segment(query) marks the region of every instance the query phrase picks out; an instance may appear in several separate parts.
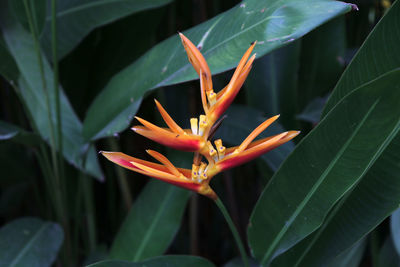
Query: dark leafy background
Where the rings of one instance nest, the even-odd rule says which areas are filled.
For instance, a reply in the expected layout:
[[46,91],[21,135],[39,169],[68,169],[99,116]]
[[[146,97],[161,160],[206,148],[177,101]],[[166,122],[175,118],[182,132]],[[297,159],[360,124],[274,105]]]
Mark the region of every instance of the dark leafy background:
[[[399,111],[400,95],[400,6],[398,2],[383,0],[353,1],[358,6],[331,0],[246,0],[152,0],[148,1],[98,0],[57,0],[57,61],[52,55],[51,0],[5,0],[0,3],[0,183],[0,266],[23,266],[242,266],[229,229],[212,201],[184,190],[124,170],[97,156],[97,150],[113,150],[150,160],[144,151],[149,148],[162,152],[177,166],[191,168],[191,154],[166,149],[125,129],[138,122],[132,120],[135,114],[163,126],[152,99],[158,99],[180,126],[188,128],[190,118],[201,114],[199,83],[176,33],[183,32],[198,46],[210,65],[215,91],[227,84],[238,61],[251,42],[257,40],[257,58],[246,82],[216,134],[228,146],[238,145],[257,125],[269,117],[280,113],[280,119],[261,134],[260,138],[288,130],[301,130],[300,136],[254,161],[217,176],[211,184],[227,207],[239,231],[254,266],[398,266],[400,262],[399,210],[395,212],[400,203]],[[63,153],[60,157],[63,176],[55,177],[50,153],[52,128],[57,128],[54,79],[58,65]]]

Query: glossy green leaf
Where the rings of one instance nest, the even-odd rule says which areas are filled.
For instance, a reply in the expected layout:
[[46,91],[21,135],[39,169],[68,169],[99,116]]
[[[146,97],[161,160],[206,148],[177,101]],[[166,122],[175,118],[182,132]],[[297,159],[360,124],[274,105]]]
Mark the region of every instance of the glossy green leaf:
[[50,266],[55,260],[63,240],[63,231],[59,225],[51,222],[47,222],[36,218],[27,218],[29,217],[15,220],[7,224],[0,229],[0,265],[12,267],[22,266],[41,267]]
[[0,140],[8,140],[13,138],[20,132],[18,128],[15,126],[2,121],[0,121]]
[[394,244],[396,250],[398,255],[400,256],[400,209],[398,209],[392,214],[390,222],[391,230],[391,234]]
[[398,135],[391,143],[357,186],[342,199],[331,212],[319,230],[301,242],[292,249],[277,259],[278,262],[284,258],[286,264],[293,266],[307,266],[322,265],[331,261],[332,258],[348,249],[369,233],[394,211],[400,205],[400,156],[398,152],[400,149],[400,136]]
[[[281,1],[275,0],[264,1],[248,0],[225,12],[183,33],[200,47],[213,73],[219,73],[232,68],[236,65],[251,42],[257,39],[258,43],[254,51],[260,56],[297,39],[328,20],[351,10],[351,5],[341,2],[322,0],[312,0],[308,1],[294,0]],[[140,101],[146,92],[158,87],[195,79],[197,75],[191,66],[180,42],[178,35],[174,35],[153,48],[138,60],[114,76],[108,84],[93,102],[89,109],[84,122],[84,135],[87,140],[92,140],[111,135],[116,132],[120,132],[128,126],[139,105]],[[97,116],[101,110],[103,116]]]
[[356,244],[352,247],[346,251],[343,252],[329,262],[326,266],[329,267],[359,267],[367,244],[366,239],[362,239]]
[[400,52],[398,48],[400,41],[400,4],[397,0],[385,15],[372,31],[351,62],[341,77],[326,105],[322,115],[325,116],[343,97],[356,88],[400,66]]
[[[25,30],[29,31],[30,27],[29,26],[27,14],[27,8],[31,15],[34,20],[34,25],[37,32],[39,35],[42,31],[45,23],[46,14],[46,10],[47,0],[8,0],[9,4],[10,10],[14,15],[17,19],[19,23],[23,26]],[[26,2],[26,7],[24,3],[24,2]]]
[[260,198],[252,214],[248,231],[250,245],[256,258],[263,264],[270,262],[273,258],[284,252],[317,229],[322,223],[327,213],[337,201],[361,179],[392,140],[400,129],[400,107],[397,100],[400,96],[400,70],[396,70],[373,81],[364,86],[359,88],[342,100],[296,148],[273,177]]
[[190,193],[189,191],[158,181],[152,180],[141,193],[135,202],[123,223],[112,245],[110,255],[111,259],[119,259],[133,261],[138,261],[163,254],[173,239],[180,226],[181,219]]
[[[58,39],[58,54],[59,58],[63,57],[79,44],[86,35],[94,29],[100,26],[107,24],[124,17],[137,12],[162,6],[171,2],[173,0],[137,0],[133,1],[119,0],[59,0],[57,4],[57,13]],[[51,15],[50,10],[48,10],[45,27],[42,37],[42,44],[46,52],[51,50]]]
[[[397,136],[367,174],[356,187],[329,216],[327,220],[314,236],[301,242],[285,255],[281,256],[279,260],[285,260],[285,264],[302,266],[319,265],[328,262],[336,255],[347,249],[372,230],[398,207],[400,195],[399,185],[400,161],[398,154],[400,147],[400,136]],[[352,91],[354,87],[367,83],[378,76],[400,66],[400,54],[396,44],[400,41],[399,26],[400,5],[397,1],[376,26],[342,76],[326,106],[323,115],[325,116],[334,105],[346,94]],[[346,229],[345,234],[342,229]]]
[[[253,130],[268,118],[261,111],[240,105],[232,105],[226,113],[228,117],[224,120],[222,125],[216,134],[216,136],[232,146],[239,146]],[[290,141],[285,144],[259,157],[264,160],[273,171],[276,171],[285,158],[287,157],[294,148],[294,143]],[[257,139],[263,138],[284,132],[285,131],[281,125],[280,126],[279,120],[268,127],[264,132],[259,135]]]
[[203,258],[195,256],[170,255],[169,255],[167,256],[163,256],[157,257],[143,261],[139,262],[120,261],[114,260],[109,260],[96,263],[88,266],[89,267],[145,267],[143,266],[150,267],[164,267],[168,266],[181,267],[193,266],[200,267],[211,267],[215,266],[215,265]]
[[[23,29],[7,12],[7,8],[2,4],[0,21],[5,41],[8,48],[15,60],[21,74],[18,81],[18,86],[22,97],[21,101],[24,101],[33,119],[32,124],[33,122],[44,140],[48,141],[51,133],[50,126],[50,122],[56,129],[55,110],[55,93],[53,89],[53,75],[50,66],[44,56],[42,58],[46,88],[49,95],[50,108],[52,116],[51,123],[48,118],[48,107],[45,100],[45,90],[42,83],[38,59],[36,55],[33,40],[30,34]],[[63,153],[65,158],[72,164],[98,178],[102,179],[101,171],[97,160],[97,156],[93,148],[89,149],[85,167],[82,167],[83,161],[82,157],[88,148],[88,145],[84,143],[81,133],[82,129],[82,125],[72,108],[65,94],[61,91],[60,96],[63,142]]]
[[40,144],[41,140],[40,137],[30,132],[24,130],[16,126],[6,122],[2,121],[0,121],[0,141],[5,140],[10,140],[10,139],[18,143],[20,143],[28,145],[35,145]]

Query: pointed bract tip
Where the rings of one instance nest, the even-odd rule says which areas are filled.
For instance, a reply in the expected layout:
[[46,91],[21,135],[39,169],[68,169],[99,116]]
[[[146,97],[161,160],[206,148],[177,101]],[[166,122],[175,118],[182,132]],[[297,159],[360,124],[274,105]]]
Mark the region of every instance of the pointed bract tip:
[[178,32],[180,39],[181,37],[182,43],[186,37],[185,35],[180,32]]
[[291,139],[295,137],[301,133],[301,131],[288,131],[286,137],[292,138]]
[[155,151],[150,149],[146,149],[145,151],[147,151],[145,152],[152,156],[153,155],[156,153],[159,153]]
[[357,5],[355,4],[351,4],[350,2],[349,6],[350,5],[352,10],[359,11],[359,9]]
[[98,150],[98,154],[103,154],[104,151],[100,150],[99,152]]

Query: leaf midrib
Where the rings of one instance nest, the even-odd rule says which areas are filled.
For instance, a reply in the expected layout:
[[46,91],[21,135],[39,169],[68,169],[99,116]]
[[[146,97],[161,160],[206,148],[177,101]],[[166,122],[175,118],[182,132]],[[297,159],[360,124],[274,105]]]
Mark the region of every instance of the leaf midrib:
[[[400,118],[391,132],[387,137],[374,155],[369,163],[365,169],[359,177],[361,178],[362,177],[367,174],[367,173],[372,166],[381,155],[390,143],[396,136],[400,129]],[[341,205],[336,206],[334,212],[330,213],[329,218],[325,221],[323,226],[320,228],[307,247],[298,259],[295,264],[294,267],[296,267],[300,265],[304,258],[310,250],[314,245],[317,240],[331,220],[335,217],[335,215],[340,208],[345,202],[346,200],[350,195],[350,194],[340,203],[339,204]]]
[[[98,0],[100,1],[92,2],[88,3],[72,7],[64,10],[57,13],[57,18],[62,18],[60,17],[66,16],[70,14],[75,12],[79,12],[86,9],[89,9],[97,7],[103,5],[113,4],[119,2],[126,4],[128,4],[130,3],[125,0]],[[46,22],[51,21],[51,16],[47,16],[46,18]]]
[[160,220],[163,213],[167,204],[169,199],[171,198],[173,187],[169,187],[168,192],[162,204],[154,217],[154,219],[150,225],[147,229],[147,231],[143,239],[133,258],[132,259],[133,262],[140,260],[141,255],[142,257],[143,252],[149,241],[154,229]]
[[9,266],[11,267],[17,265],[20,260],[28,251],[32,246],[34,242],[38,239],[41,234],[47,227],[51,223],[44,223],[42,227],[40,227],[38,231],[32,236],[29,242],[27,242],[15,259],[11,262]]
[[[253,24],[247,28],[245,28],[237,33],[234,34],[224,40],[213,47],[210,48],[202,54],[206,57],[209,53],[210,53],[227,42],[241,35],[255,27],[271,19],[280,18],[285,17],[283,16],[268,16],[258,22],[254,24]],[[190,66],[191,65],[187,63],[180,68],[169,76],[167,77],[163,80],[155,85],[152,89],[159,87],[159,86],[168,85],[168,81],[172,80],[175,77]],[[280,0],[276,2],[274,3],[276,4],[269,6],[271,7],[268,8],[273,9],[280,4],[284,0]],[[280,39],[285,38],[289,38],[292,34],[284,36],[278,37],[276,38]],[[234,10],[232,9],[227,12]],[[219,15],[220,17],[223,13]],[[206,33],[209,29],[205,31]]]
[[344,144],[333,159],[325,170],[320,177],[320,179],[313,186],[309,192],[303,200],[296,209],[292,216],[286,221],[289,223],[284,224],[282,228],[276,236],[266,253],[264,255],[260,263],[263,264],[268,260],[278,244],[284,235],[297,217],[304,208],[314,194],[336,164],[337,162],[344,153],[365,122],[376,106],[380,100],[378,98],[371,106],[368,111],[360,122],[355,129],[348,140]]

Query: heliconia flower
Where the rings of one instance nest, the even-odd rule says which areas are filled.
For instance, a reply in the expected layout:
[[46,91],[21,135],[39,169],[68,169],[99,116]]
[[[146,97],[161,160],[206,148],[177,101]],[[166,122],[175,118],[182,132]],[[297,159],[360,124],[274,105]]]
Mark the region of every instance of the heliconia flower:
[[147,150],[149,154],[162,163],[160,164],[150,162],[132,157],[120,152],[114,152],[100,151],[101,154],[111,161],[123,167],[147,176],[153,177],[168,183],[191,190],[200,194],[204,195],[213,199],[217,198],[216,194],[210,187],[208,183],[210,181],[192,180],[192,170],[180,168],[176,168],[165,156],[155,151]]
[[[141,118],[135,117],[143,125],[131,127],[135,132],[161,144],[177,149],[195,153],[191,170],[187,169],[176,168],[166,157],[153,150],[147,150],[148,153],[162,164],[158,164],[134,158],[119,152],[100,152],[109,160],[121,166],[134,171],[193,191],[216,200],[217,196],[209,185],[211,179],[220,172],[247,162],[289,141],[299,134],[299,131],[290,131],[258,140],[252,141],[279,117],[278,115],[268,119],[258,126],[239,146],[228,148],[223,147],[222,140],[215,140],[213,145],[210,140],[223,119],[218,120],[232,102],[249,74],[256,55],[250,56],[256,43],[252,43],[241,59],[228,85],[217,93],[213,92],[213,87],[210,70],[207,63],[197,47],[180,32],[181,39],[189,60],[200,77],[201,100],[203,105],[204,113],[197,118],[190,118],[191,129],[181,129],[156,99],[155,104],[168,128],[161,128]],[[207,163],[201,161],[203,156]]]

